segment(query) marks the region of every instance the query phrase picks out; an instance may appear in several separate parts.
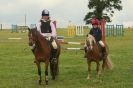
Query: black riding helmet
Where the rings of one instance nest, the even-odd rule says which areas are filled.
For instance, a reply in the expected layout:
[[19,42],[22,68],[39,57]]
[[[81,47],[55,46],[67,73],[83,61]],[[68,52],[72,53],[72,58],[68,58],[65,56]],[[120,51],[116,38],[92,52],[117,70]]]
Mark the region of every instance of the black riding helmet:
[[45,9],[42,11],[42,16],[49,16],[49,11]]

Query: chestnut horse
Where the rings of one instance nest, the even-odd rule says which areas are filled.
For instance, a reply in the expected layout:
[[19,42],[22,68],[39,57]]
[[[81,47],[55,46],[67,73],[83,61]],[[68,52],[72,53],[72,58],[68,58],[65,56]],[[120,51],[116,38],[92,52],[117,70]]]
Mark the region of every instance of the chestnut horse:
[[35,61],[34,62],[36,63],[38,70],[39,79],[39,83],[40,85],[42,81],[41,72],[41,68],[40,63],[43,62],[45,63],[45,81],[47,86],[48,84],[48,67],[50,63],[50,70],[52,78],[53,79],[55,79],[55,75],[56,76],[58,75],[59,67],[58,68],[59,61],[60,49],[60,45],[56,39],[56,42],[58,47],[56,55],[56,59],[52,59],[52,50],[50,41],[46,40],[46,38],[45,38],[38,32],[36,28],[30,29],[29,27],[28,31],[29,29],[28,33],[29,41],[29,46],[33,46],[31,45],[35,44],[35,47],[32,51],[35,57]]
[[87,57],[88,71],[89,72],[88,75],[87,79],[90,79],[91,66],[91,62],[93,61],[96,62],[97,66],[96,65],[97,74],[98,78],[100,74],[100,61],[103,61],[102,68],[103,71],[105,67],[105,65],[108,69],[112,69],[112,63],[108,55],[108,51],[107,44],[105,44],[106,48],[106,54],[104,55],[103,56],[102,51],[99,46],[99,45],[95,40],[95,39],[92,35],[88,34],[87,37],[86,41],[87,49],[87,55],[86,53]]

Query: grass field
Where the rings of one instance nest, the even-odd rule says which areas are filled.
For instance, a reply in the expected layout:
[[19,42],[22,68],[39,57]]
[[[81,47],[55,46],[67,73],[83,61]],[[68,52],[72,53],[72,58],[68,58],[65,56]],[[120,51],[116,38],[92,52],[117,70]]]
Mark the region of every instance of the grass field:
[[[60,73],[58,77],[55,81],[51,80],[51,76],[49,74],[49,84],[48,88],[133,88],[133,36],[133,31],[129,30],[127,31],[126,29],[124,37],[111,37],[107,38],[107,42],[109,46],[110,50],[110,57],[111,57],[114,64],[114,69],[110,71],[106,70],[100,77],[101,78],[96,78],[95,74],[96,74],[95,68],[95,64],[93,64],[92,73],[92,78],[89,80],[86,79],[87,75],[87,66],[86,59],[82,57],[84,56],[84,52],[82,51],[70,51],[62,50],[62,52],[60,58]],[[44,79],[43,80],[43,84],[41,85],[38,84],[38,78],[36,65],[33,63],[34,59],[34,57],[28,45],[27,33],[12,33],[9,31],[0,31],[0,88],[45,88],[44,83]],[[71,39],[70,38],[64,39],[67,41],[84,41],[84,37],[75,37]],[[67,35],[65,30],[58,30],[58,35]],[[9,37],[20,37],[23,39],[19,40],[8,40]],[[83,46],[63,45],[62,48],[69,47],[79,47],[83,48]],[[42,64],[42,73],[43,79],[44,77],[44,64]]]

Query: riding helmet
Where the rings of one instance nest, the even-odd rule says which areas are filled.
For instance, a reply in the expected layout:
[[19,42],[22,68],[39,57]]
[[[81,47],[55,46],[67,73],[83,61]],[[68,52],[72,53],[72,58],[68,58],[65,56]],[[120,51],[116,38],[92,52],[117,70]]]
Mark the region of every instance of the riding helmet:
[[91,20],[91,24],[94,25],[99,25],[99,23],[100,23],[98,19],[95,18]]
[[42,11],[42,16],[49,16],[49,11],[45,9]]

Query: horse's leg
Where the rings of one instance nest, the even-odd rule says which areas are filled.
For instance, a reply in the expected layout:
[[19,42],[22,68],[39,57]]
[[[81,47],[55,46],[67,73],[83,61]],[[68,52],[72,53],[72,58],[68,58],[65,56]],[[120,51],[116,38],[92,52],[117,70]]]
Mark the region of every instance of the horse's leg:
[[40,62],[36,61],[36,63],[38,70],[39,80],[39,84],[41,84],[42,80],[41,73],[41,69]]
[[46,61],[45,62],[45,82],[47,86],[48,84],[48,70],[49,60],[48,60]]
[[96,68],[97,74],[98,79],[100,74],[101,73],[100,70],[100,62],[98,61],[96,62],[97,66]]
[[55,78],[55,72],[54,71],[55,69],[54,64],[56,64],[52,61],[51,63],[50,61],[50,70],[53,81]]
[[57,61],[56,66],[55,70],[56,68],[55,72],[55,76],[57,76],[59,72],[59,55],[60,53],[58,51],[57,56]]
[[58,47],[57,59],[57,66],[56,71],[57,69],[56,74],[57,76],[59,73],[59,59],[61,51],[60,49],[62,48],[59,46],[58,45],[59,49]]
[[91,67],[91,61],[88,60],[87,64],[88,62],[88,74],[87,79],[90,79]]
[[106,62],[106,58],[103,58],[102,69],[102,71],[104,71]]

